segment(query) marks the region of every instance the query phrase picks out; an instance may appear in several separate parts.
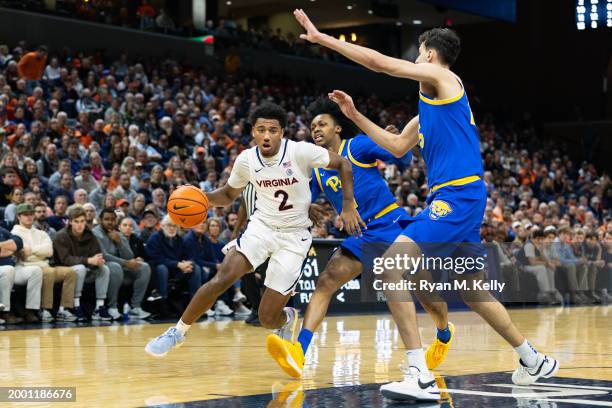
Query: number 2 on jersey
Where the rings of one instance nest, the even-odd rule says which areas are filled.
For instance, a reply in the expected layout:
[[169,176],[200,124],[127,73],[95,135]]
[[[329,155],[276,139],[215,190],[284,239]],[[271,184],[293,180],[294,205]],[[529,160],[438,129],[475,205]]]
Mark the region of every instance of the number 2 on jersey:
[[282,195],[282,200],[279,206],[279,211],[282,211],[287,210],[293,208],[292,204],[287,205],[287,203],[289,196],[287,192],[283,190],[278,190],[274,193],[274,197],[277,198]]

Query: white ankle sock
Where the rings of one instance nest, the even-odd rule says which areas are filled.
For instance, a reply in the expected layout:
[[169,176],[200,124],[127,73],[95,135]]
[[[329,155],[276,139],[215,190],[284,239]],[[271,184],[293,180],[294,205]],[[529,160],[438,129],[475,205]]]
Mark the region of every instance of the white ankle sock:
[[96,302],[96,309],[100,307],[104,306],[104,299],[97,299]]
[[185,335],[188,330],[190,329],[191,325],[184,324],[182,320],[179,320],[176,325],[176,329],[183,335]]
[[429,372],[426,364],[424,351],[421,347],[417,349],[407,350],[406,353],[407,362],[409,366],[413,366],[419,369],[422,374],[428,374]]
[[80,307],[80,297],[75,297],[74,300],[74,306],[75,308]]
[[59,312],[63,312],[64,311],[64,307],[63,306],[59,306],[58,311]]
[[535,349],[526,339],[522,344],[514,348],[519,355],[522,361],[526,366],[531,367],[535,366],[537,359],[538,352]]

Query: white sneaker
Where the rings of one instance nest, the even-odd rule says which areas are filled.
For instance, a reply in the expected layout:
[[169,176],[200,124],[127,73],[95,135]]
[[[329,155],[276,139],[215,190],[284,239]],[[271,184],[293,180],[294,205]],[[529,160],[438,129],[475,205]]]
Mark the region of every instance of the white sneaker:
[[538,352],[536,363],[533,367],[527,367],[519,358],[519,367],[512,373],[512,380],[515,385],[530,385],[537,381],[540,377],[549,378],[555,375],[559,369],[559,364],[557,360]]
[[237,316],[247,316],[251,314],[251,310],[242,304],[240,304],[240,305],[237,309],[236,307],[235,314]]
[[215,315],[215,311],[212,309],[210,309],[205,312],[205,313],[207,317],[214,317]]
[[246,296],[245,296],[240,290],[236,292],[233,298],[233,302],[242,302],[247,300]]
[[287,342],[293,343],[294,341],[293,339],[296,333],[299,314],[298,310],[294,308],[290,307],[286,307],[282,310],[289,316],[289,321],[284,325],[280,328],[273,331],[276,335],[283,339],[289,341]]
[[3,311],[5,309],[5,305],[1,303],[0,304],[0,311]]
[[440,399],[440,393],[434,377],[430,372],[425,373],[421,373],[418,367],[410,366],[404,374],[404,380],[400,382],[395,382],[384,385],[380,387],[381,394],[388,399],[399,401],[432,401]]
[[56,315],[56,319],[57,321],[68,322],[72,322],[76,320],[77,320],[77,316],[76,316],[69,311],[67,310],[58,311]]
[[151,313],[148,312],[139,307],[131,309],[128,313],[129,317],[132,317],[138,319],[145,319],[151,316]]
[[108,313],[112,319],[113,320],[118,320],[122,319],[122,315],[119,313],[117,308],[108,308]]
[[39,314],[41,322],[50,322],[54,321],[54,317],[53,316],[48,310],[44,309],[42,309]]
[[215,305],[215,315],[219,316],[219,315],[223,316],[227,316],[233,314],[233,310],[227,306],[224,301],[220,300],[218,300]]

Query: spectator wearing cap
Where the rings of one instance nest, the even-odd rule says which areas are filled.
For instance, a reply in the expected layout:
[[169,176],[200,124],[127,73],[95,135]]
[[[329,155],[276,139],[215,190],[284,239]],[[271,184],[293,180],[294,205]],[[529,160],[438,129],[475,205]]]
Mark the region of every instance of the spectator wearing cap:
[[139,235],[141,239],[145,242],[147,242],[151,235],[152,235],[160,229],[159,216],[154,206],[148,204],[143,213],[143,217],[139,225],[140,234]]
[[115,204],[116,212],[120,212],[123,216],[127,216],[129,213],[130,204],[127,200],[123,199],[118,199]]
[[151,177],[149,173],[143,173],[138,183],[137,193],[141,194],[145,197],[145,202],[148,204],[152,202],[152,196],[151,187],[152,189],[151,181]]
[[130,178],[129,174],[124,172],[120,174],[119,181],[119,185],[113,192],[114,196],[118,199],[124,199],[128,201],[128,203],[133,202],[134,198],[138,194],[131,186]]
[[94,228],[93,232],[100,244],[106,264],[111,271],[111,276],[115,275],[119,278],[117,286],[112,278],[108,294],[108,312],[112,319],[117,320],[122,317],[118,310],[118,298],[121,285],[133,284],[133,293],[130,303],[130,316],[142,319],[149,317],[150,313],[144,311],[141,306],[151,275],[151,270],[148,264],[141,258],[135,257],[132,251],[127,238],[120,233],[117,227],[117,215],[114,208],[105,208],[101,211],[99,224]]
[[81,166],[79,173],[75,178],[76,188],[85,190],[87,194],[89,194],[98,187],[98,182],[94,178],[91,173],[91,165],[87,163]]
[[60,305],[56,318],[60,321],[73,321],[77,319],[70,311],[74,306],[74,297],[77,273],[72,267],[50,266],[49,261],[53,256],[53,246],[51,238],[46,232],[34,228],[34,219],[35,207],[30,204],[23,203],[17,207],[18,224],[13,227],[12,234],[21,237],[23,244],[23,255],[17,260],[16,271],[24,267],[39,267],[42,271],[42,290],[41,319],[44,323],[54,320],[51,311],[53,305],[54,283],[62,283],[62,291]]
[[[23,248],[23,242],[20,237],[12,234],[7,230],[0,227],[0,302],[5,306],[0,316],[0,324],[11,324],[23,322],[23,319],[17,317],[10,311],[11,303],[11,292],[14,284],[27,284],[26,301],[26,306],[29,310],[28,317],[34,321],[38,320],[33,312],[34,310],[38,310],[40,303],[42,279],[42,271],[38,268],[22,269],[22,273],[17,277],[15,267],[14,255]],[[25,273],[29,271],[29,276]]]
[[176,278],[180,280],[188,282],[190,298],[191,298],[202,284],[202,269],[190,258],[192,254],[189,253],[182,237],[178,236],[178,227],[166,214],[161,223],[161,229],[153,234],[148,240],[146,246],[147,253],[156,275],[159,293],[162,299],[160,308],[162,315],[169,316],[167,299],[169,294],[169,290],[168,286],[170,278]]
[[131,177],[130,178],[131,188],[134,190],[138,190],[139,186],[139,181],[144,173],[144,166],[142,162],[135,162]]
[[[108,292],[111,279],[111,272],[105,262],[99,243],[93,233],[87,226],[85,210],[81,207],[74,207],[69,214],[69,222],[67,226],[58,232],[53,242],[55,262],[59,265],[70,266],[74,268],[77,274],[74,303],[77,320],[88,320],[80,303],[81,295],[85,281],[95,280],[96,303],[94,312],[90,319],[95,320],[112,320],[104,304]],[[113,280],[113,286],[120,285],[119,276],[115,276]]]

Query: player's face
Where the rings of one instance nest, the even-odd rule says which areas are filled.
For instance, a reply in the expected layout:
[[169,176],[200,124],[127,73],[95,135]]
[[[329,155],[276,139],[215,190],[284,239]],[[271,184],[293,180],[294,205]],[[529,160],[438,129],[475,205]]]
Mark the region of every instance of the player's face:
[[264,156],[274,156],[280,150],[280,143],[284,133],[284,131],[277,119],[270,119],[258,118],[253,126],[252,135],[257,145]]
[[340,138],[341,127],[336,124],[332,116],[328,114],[319,114],[311,121],[311,135],[316,145],[324,147],[331,145],[335,138]]

